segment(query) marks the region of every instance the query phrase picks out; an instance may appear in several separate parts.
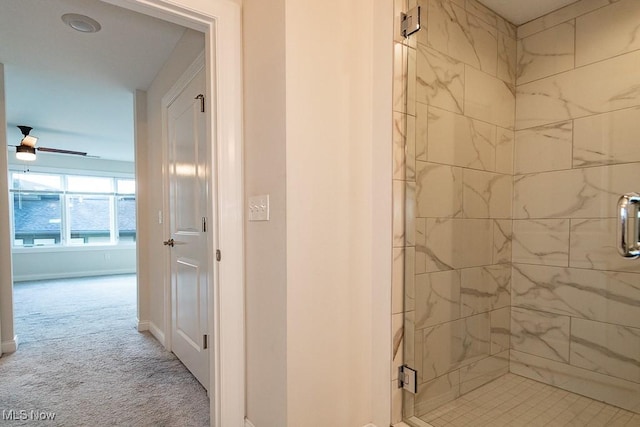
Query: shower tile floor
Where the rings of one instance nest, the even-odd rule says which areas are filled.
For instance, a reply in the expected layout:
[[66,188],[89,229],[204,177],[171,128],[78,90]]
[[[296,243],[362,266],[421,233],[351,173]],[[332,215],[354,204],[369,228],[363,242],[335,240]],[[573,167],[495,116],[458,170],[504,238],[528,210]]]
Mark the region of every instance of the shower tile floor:
[[408,421],[417,427],[457,427],[462,426],[493,427],[506,426],[510,427],[531,426],[574,426],[578,427],[607,426],[640,426],[640,415],[548,385],[513,374],[507,374],[419,418],[413,417]]

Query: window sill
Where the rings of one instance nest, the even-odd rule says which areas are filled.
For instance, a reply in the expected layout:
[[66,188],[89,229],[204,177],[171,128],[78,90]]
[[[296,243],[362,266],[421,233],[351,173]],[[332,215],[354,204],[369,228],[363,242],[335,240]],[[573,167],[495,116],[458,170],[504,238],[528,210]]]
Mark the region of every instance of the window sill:
[[16,247],[12,248],[12,253],[29,253],[68,252],[101,251],[108,251],[129,250],[136,247],[136,243],[122,243],[124,244],[106,245],[91,245],[57,246],[43,246],[21,247]]

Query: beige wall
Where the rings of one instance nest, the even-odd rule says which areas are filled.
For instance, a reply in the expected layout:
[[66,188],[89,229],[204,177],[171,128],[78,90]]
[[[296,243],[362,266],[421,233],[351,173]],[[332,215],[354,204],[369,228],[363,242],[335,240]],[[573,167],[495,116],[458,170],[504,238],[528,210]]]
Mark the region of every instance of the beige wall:
[[247,0],[244,4],[243,24],[244,90],[245,95],[244,114],[244,137],[245,197],[270,194],[270,222],[245,222],[246,300],[246,321],[247,417],[257,426],[287,426],[287,310],[286,305],[287,286],[286,269],[287,257],[286,234],[286,177],[285,152],[286,148],[285,61],[285,45],[284,0]]
[[[247,416],[257,427],[304,426],[361,426],[373,421],[373,401],[381,408],[388,408],[389,353],[384,354],[388,340],[382,347],[383,367],[372,365],[373,271],[382,272],[377,278],[379,303],[382,307],[390,288],[390,246],[372,249],[373,241],[390,242],[390,182],[390,110],[390,44],[378,46],[382,51],[374,68],[374,11],[388,11],[378,31],[389,36],[391,20],[389,2],[278,2],[244,2],[245,156],[246,195],[271,194],[271,219],[268,223],[248,222],[246,228],[247,356]],[[374,110],[374,75],[387,73],[379,88],[384,95],[376,98],[381,109]],[[374,186],[376,173],[389,175],[380,189]],[[382,426],[389,423],[389,411],[378,416]],[[374,150],[378,150],[376,162],[383,165],[379,171],[373,171]],[[385,390],[372,392],[374,376]],[[382,122],[376,124],[380,134],[373,134],[375,112]],[[383,262],[375,267],[372,262],[373,253]],[[374,218],[374,202],[379,214]]]
[[175,82],[204,49],[204,34],[191,30],[187,30],[176,46],[169,58],[152,83],[147,92],[147,136],[146,147],[136,147],[136,155],[146,153],[146,159],[136,159],[146,165],[146,176],[139,178],[138,184],[146,203],[140,206],[139,218],[147,224],[138,237],[140,249],[151,263],[144,263],[139,266],[141,279],[147,277],[148,283],[140,284],[149,291],[149,318],[140,321],[151,321],[156,328],[163,332],[165,319],[164,306],[164,263],[166,259],[166,248],[161,244],[165,238],[165,226],[158,221],[158,212],[163,210],[163,196],[162,151],[162,115],[161,104],[162,98],[171,88]]
[[287,345],[288,425],[326,426],[331,425],[360,426],[370,421],[371,407],[371,203],[372,57],[372,6],[368,1],[313,1],[286,3],[287,204]]

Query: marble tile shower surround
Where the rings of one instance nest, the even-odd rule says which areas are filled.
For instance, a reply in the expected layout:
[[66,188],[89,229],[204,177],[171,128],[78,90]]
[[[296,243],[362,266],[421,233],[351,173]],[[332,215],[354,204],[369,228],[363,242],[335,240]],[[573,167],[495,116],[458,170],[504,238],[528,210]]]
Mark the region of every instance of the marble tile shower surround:
[[[394,95],[395,106],[401,98],[409,103],[404,110],[394,106],[394,123],[400,126],[394,133],[394,187],[398,195],[407,195],[405,204],[398,196],[395,210],[398,220],[405,217],[404,232],[395,233],[396,255],[400,257],[400,245],[411,258],[408,262],[395,261],[394,266],[405,269],[394,282],[406,284],[405,292],[394,291],[395,298],[405,295],[405,305],[394,304],[394,311],[402,309],[404,324],[394,323],[397,336],[405,340],[402,349],[404,361],[418,368],[419,394],[403,396],[404,416],[419,415],[438,404],[454,398],[509,372],[510,329],[513,173],[517,44],[515,27],[474,0],[417,0],[422,9],[423,28],[412,41],[396,40],[395,51],[407,61],[397,60],[396,65],[406,64],[395,81],[415,75],[415,83],[394,86],[407,93]],[[415,275],[413,281],[407,280],[407,274]]]
[[640,3],[636,0],[582,0],[518,28],[515,140],[514,159],[510,371],[633,411],[640,412],[640,262],[619,257],[616,247],[616,204],[620,194],[640,190],[640,156],[638,151],[640,131],[640,44],[636,39],[640,18]]
[[[394,367],[404,362],[418,368],[419,393],[414,396],[393,390],[393,421],[400,421],[402,405],[405,417],[419,416],[497,378],[509,371],[630,410],[640,412],[640,266],[617,255],[615,243],[615,205],[620,193],[640,190],[640,40],[635,36],[640,20],[639,0],[582,0],[516,28],[474,0],[417,0],[423,11],[423,29],[409,40],[395,38],[394,119]],[[413,5],[397,0],[396,12]]]

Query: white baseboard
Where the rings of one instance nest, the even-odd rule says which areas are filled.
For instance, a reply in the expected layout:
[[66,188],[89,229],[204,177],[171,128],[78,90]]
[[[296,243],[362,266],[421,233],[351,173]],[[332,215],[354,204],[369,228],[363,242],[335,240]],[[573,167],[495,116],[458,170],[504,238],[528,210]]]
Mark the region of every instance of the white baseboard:
[[137,323],[137,330],[138,332],[149,331],[150,327],[150,321],[142,321],[138,320]]
[[164,347],[165,345],[165,336],[163,331],[159,328],[151,321],[149,321],[148,324],[148,330]]
[[2,353],[12,353],[17,351],[19,344],[17,334],[12,340],[2,341],[1,345],[0,343]]

